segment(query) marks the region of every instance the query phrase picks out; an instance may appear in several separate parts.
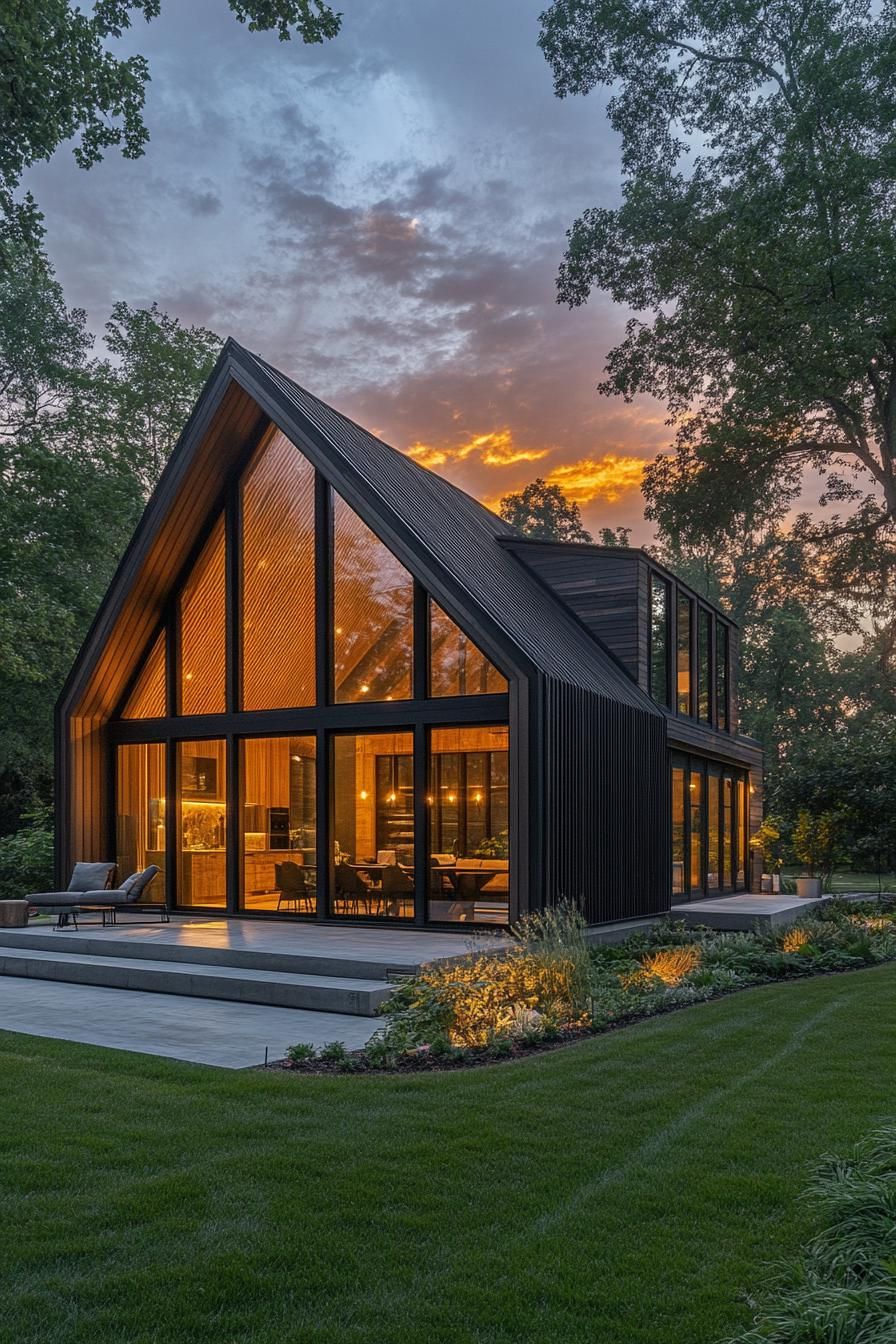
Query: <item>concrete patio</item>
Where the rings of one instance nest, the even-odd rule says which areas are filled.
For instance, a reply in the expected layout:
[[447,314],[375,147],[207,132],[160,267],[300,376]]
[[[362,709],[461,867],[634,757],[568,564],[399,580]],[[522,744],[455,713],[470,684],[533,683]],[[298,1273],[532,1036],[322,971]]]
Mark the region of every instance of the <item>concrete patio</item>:
[[817,900],[803,899],[791,894],[746,894],[693,901],[672,906],[671,918],[683,920],[687,926],[705,926],[722,931],[748,931],[757,926],[766,928],[791,924],[804,915],[833,899],[826,895]]
[[475,939],[500,947],[507,941],[496,934],[455,934],[412,929],[302,924],[296,922],[176,916],[169,924],[122,921],[106,928],[85,918],[78,928],[55,929],[46,921],[0,931],[0,1020],[6,1029],[235,1068],[262,1063],[267,1048],[270,1059],[281,1058],[289,1045],[302,1040],[318,1046],[339,1039],[350,1049],[361,1048],[380,1025],[377,1012],[397,977],[414,972],[422,963],[464,956]]

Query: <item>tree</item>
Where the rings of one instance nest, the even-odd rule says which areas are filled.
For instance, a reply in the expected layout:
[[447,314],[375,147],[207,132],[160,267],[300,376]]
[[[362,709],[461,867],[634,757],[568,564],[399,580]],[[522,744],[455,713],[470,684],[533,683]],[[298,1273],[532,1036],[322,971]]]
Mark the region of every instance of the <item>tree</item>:
[[568,499],[558,486],[549,484],[539,477],[520,492],[508,494],[500,499],[499,515],[528,537],[559,541],[592,542],[592,537],[583,526],[578,504]]
[[160,311],[155,303],[148,309],[135,309],[123,302],[117,302],[105,327],[105,345],[117,362],[103,365],[108,417],[107,442],[139,482],[145,495],[151,492],[186,421],[200,389],[208,378],[223,342],[213,331],[197,326],[183,327],[178,320]]
[[[621,345],[610,353],[602,392],[630,397],[647,392],[664,400],[678,425],[676,452],[648,470],[644,489],[656,516],[674,507],[679,528],[700,539],[724,531],[741,515],[764,511],[800,551],[815,588],[844,594],[882,629],[893,621],[896,568],[896,140],[896,7],[857,0],[782,0],[708,5],[692,0],[556,0],[542,17],[541,45],[552,66],[558,95],[586,93],[598,85],[613,87],[607,114],[622,143],[623,200],[618,209],[590,209],[572,226],[558,284],[559,299],[578,306],[595,286],[636,311]],[[787,518],[809,468],[826,478],[817,511]]]
[[[125,157],[139,158],[149,137],[142,116],[149,70],[146,59],[137,55],[120,60],[109,49],[110,39],[120,38],[138,13],[148,22],[160,15],[161,0],[95,0],[88,14],[71,6],[68,0],[30,0],[22,5],[6,2],[0,17],[0,126],[0,263],[11,264],[11,249],[25,245],[33,249],[40,242],[40,215],[31,195],[17,200],[16,191],[25,168],[50,156],[63,141],[74,139],[74,156],[84,169],[101,160],[106,150],[120,146]],[[254,31],[276,30],[281,41],[297,35],[306,43],[320,43],[337,35],[342,19],[324,0],[226,0],[237,19]]]
[[52,792],[52,704],[151,489],[208,371],[216,338],[204,329],[183,328],[154,307],[143,312],[116,304],[111,343],[119,363],[95,359],[83,311],[66,309],[60,288],[46,260],[30,257],[27,264],[0,273],[0,738],[0,834],[14,829],[35,800],[47,800]]
[[630,542],[631,528],[621,526],[614,528],[602,527],[599,532],[599,540],[601,545],[608,547],[614,547],[629,548]]

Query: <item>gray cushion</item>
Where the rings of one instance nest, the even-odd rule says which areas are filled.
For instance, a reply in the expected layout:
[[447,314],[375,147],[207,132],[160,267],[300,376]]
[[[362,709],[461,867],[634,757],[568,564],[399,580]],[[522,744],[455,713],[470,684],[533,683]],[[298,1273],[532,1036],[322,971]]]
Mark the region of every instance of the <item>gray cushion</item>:
[[79,893],[61,892],[30,893],[26,898],[29,903],[36,906],[52,906],[63,905],[72,908],[76,907],[80,898]]
[[109,888],[116,864],[105,862],[80,862],[75,864],[70,882],[67,891],[79,893]]
[[158,865],[149,865],[147,868],[138,873],[132,875],[121,884],[119,891],[123,892],[128,902],[135,902],[140,900],[151,882],[160,871]]

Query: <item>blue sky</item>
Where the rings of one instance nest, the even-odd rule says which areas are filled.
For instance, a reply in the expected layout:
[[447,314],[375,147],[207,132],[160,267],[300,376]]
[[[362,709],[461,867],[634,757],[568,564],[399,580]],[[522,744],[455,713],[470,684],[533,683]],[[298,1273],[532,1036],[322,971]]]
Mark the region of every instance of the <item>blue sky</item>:
[[540,2],[507,0],[343,0],[344,28],[334,43],[312,48],[249,32],[237,23],[224,0],[166,0],[160,20],[137,24],[118,49],[143,52],[152,72],[145,116],[152,136],[145,157],[130,163],[114,153],[88,173],[78,170],[66,148],[27,179],[46,214],[49,250],[70,303],[85,307],[97,332],[117,299],[141,305],[157,300],[168,312],[239,340],[394,444],[488,502],[542,474],[577,497],[590,526],[624,523],[646,540],[638,482],[641,463],[669,445],[662,407],[599,398],[595,390],[607,350],[619,338],[628,314],[597,295],[587,308],[571,313],[554,302],[554,281],[566,230],[584,207],[616,203],[620,185],[618,146],[605,121],[602,97],[558,101],[537,43]]

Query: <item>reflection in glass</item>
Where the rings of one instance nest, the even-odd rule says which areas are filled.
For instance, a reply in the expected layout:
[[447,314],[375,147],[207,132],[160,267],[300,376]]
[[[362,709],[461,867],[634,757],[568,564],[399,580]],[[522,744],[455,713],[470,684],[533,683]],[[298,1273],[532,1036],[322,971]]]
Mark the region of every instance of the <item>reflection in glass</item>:
[[334,495],[333,623],[334,693],[337,703],[406,699],[411,696],[412,678],[413,581],[407,571],[339,495]]
[[382,732],[366,734],[339,734],[333,738],[333,865],[331,881],[331,914],[339,916],[367,916],[408,919],[414,916],[413,734],[406,732]]
[[691,670],[691,625],[692,601],[679,592],[677,606],[676,666],[677,670],[677,709],[680,714],[690,715],[692,711]]
[[166,678],[166,640],[164,630],[156,639],[122,713],[124,719],[141,719],[165,716],[167,711]]
[[316,742],[314,736],[243,739],[240,745],[242,877],[241,907],[245,910],[314,915],[317,901],[316,832]]
[[226,907],[226,756],[224,740],[183,741],[177,744],[177,826],[176,901],[181,907]]
[[315,546],[314,468],[284,435],[277,431],[252,462],[242,484],[243,543],[242,571],[243,652],[242,657],[242,706],[247,710],[307,706],[315,703]]
[[690,850],[690,890],[692,894],[701,891],[703,886],[702,867],[703,796],[702,775],[696,770],[691,770],[689,778]]
[[708,776],[708,836],[707,859],[707,890],[720,890],[720,834],[719,829],[720,813],[720,777],[711,770]]
[[729,730],[728,685],[729,633],[727,627],[717,620],[716,625],[716,687],[717,721],[718,727],[723,730]]
[[165,902],[166,841],[165,828],[166,790],[166,749],[163,743],[141,744],[118,745],[116,756],[116,859],[118,884],[154,863],[161,870],[143,894],[140,900]]
[[657,575],[652,575],[651,587],[650,662],[650,691],[653,698],[658,704],[669,705],[668,645],[668,622],[669,588],[668,583]]
[[475,644],[435,602],[430,602],[430,681],[429,694],[434,697],[507,692],[507,681]]
[[672,776],[672,894],[683,894],[685,890],[685,773],[682,767],[673,767]]
[[180,712],[185,715],[225,712],[226,706],[225,673],[225,548],[223,517],[217,523],[185,586],[180,602]]
[[509,821],[508,728],[503,726],[431,730],[427,801],[428,823],[429,918],[435,920],[494,923],[507,922],[509,905]]
[[710,642],[711,620],[710,613],[701,607],[698,611],[698,717],[705,722],[710,722]]

